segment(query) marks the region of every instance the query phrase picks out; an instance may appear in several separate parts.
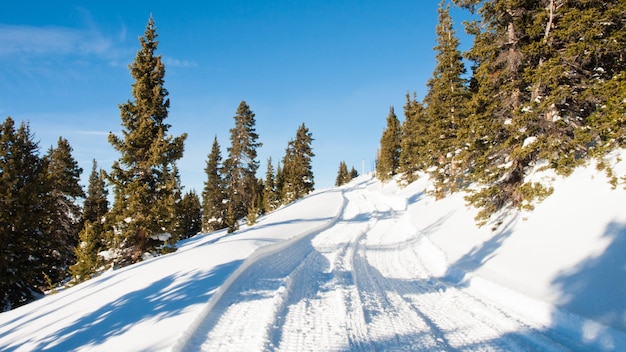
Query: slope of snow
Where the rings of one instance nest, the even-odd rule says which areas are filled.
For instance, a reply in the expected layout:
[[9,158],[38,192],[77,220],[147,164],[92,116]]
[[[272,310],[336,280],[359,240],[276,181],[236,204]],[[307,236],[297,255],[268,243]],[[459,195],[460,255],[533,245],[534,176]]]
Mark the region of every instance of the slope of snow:
[[[423,178],[403,189],[392,183],[382,184],[366,175],[346,186],[319,192],[262,218],[256,225],[228,235],[224,232],[200,235],[180,244],[178,252],[105,274],[80,285],[0,315],[0,351],[56,350],[134,351],[139,350],[413,350],[626,350],[626,193],[622,184],[612,191],[605,175],[592,165],[575,171],[569,178],[552,177],[555,192],[532,212],[499,215],[490,225],[477,229],[473,219],[477,211],[465,207],[462,193],[437,201],[423,192],[430,184]],[[619,177],[626,175],[626,164],[616,156],[613,160]]]

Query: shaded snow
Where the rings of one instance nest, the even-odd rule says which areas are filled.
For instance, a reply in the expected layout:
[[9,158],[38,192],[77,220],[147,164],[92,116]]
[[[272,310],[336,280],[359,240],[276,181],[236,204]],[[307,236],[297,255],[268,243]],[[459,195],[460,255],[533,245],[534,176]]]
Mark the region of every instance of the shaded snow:
[[[423,192],[431,185],[423,178],[403,189],[392,183],[382,184],[364,175],[344,187],[321,191],[258,220],[258,224],[229,235],[223,231],[195,237],[180,243],[177,252],[104,274],[97,278],[0,315],[0,350],[102,350],[113,351],[162,350],[367,350],[371,349],[470,350],[626,350],[626,209],[626,192],[621,185],[612,191],[604,173],[591,166],[577,169],[568,179],[549,174],[555,192],[531,212],[500,214],[484,228],[474,226],[475,209],[467,209],[461,193],[437,201]],[[626,175],[625,163],[613,157],[618,178]]]

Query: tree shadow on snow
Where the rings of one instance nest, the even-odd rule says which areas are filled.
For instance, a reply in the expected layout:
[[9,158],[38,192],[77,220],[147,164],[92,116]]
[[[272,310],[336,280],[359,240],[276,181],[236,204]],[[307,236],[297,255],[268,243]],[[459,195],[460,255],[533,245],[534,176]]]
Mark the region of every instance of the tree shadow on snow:
[[512,234],[512,229],[515,225],[518,219],[517,217],[513,217],[502,227],[498,231],[498,233],[486,241],[473,247],[469,252],[465,254],[454,263],[449,265],[446,273],[442,279],[454,284],[458,287],[464,287],[468,285],[467,276],[479,269],[489,261],[494,256],[496,252]]
[[[626,223],[611,222],[605,230],[603,237],[610,239],[610,243],[602,254],[585,260],[570,270],[562,272],[558,277],[553,280],[552,285],[561,292],[559,307],[578,315],[616,329],[624,333],[626,329]],[[580,341],[602,348],[611,348],[614,342],[609,334],[599,331],[593,332],[584,321],[560,311],[555,311],[552,320],[554,326],[564,325],[572,328]]]
[[129,293],[119,298],[80,318],[70,325],[41,340],[34,350],[54,350],[63,351],[79,349],[83,346],[97,346],[112,337],[121,335],[139,322],[155,318],[160,319],[177,315],[191,305],[203,303],[208,301],[217,287],[240,265],[241,261],[237,260],[217,267],[210,271],[197,273],[188,277],[183,281],[175,275],[171,275],[155,282],[144,288]]

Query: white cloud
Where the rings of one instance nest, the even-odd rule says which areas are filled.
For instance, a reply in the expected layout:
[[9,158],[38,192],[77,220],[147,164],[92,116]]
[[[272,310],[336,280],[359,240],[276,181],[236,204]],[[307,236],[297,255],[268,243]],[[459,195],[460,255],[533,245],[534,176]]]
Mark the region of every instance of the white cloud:
[[168,57],[164,57],[163,59],[166,66],[173,67],[183,67],[181,68],[197,67],[198,65],[196,62],[192,61],[184,60],[180,60]]
[[107,39],[98,32],[94,30],[85,30],[63,27],[41,27],[18,25],[0,25],[0,56],[32,54],[37,55],[47,55],[51,54],[64,55],[76,54],[83,55],[107,55],[113,45],[111,40]]

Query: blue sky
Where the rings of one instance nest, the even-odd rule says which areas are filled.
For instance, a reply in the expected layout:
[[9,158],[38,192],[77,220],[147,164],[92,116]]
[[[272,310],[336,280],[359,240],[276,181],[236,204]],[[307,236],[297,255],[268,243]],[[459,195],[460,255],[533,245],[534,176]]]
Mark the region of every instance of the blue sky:
[[[244,99],[256,115],[256,127],[263,145],[259,150],[260,176],[264,175],[268,156],[276,162],[282,158],[288,141],[293,138],[299,125],[304,122],[313,136],[313,169],[317,189],[333,186],[341,160],[361,171],[371,171],[389,107],[393,105],[400,120],[406,92],[416,92],[420,100],[425,93],[425,85],[434,68],[434,51],[438,1],[394,0],[390,1],[342,0],[301,1],[291,0],[267,1],[56,1],[6,2],[0,13],[0,118],[10,116],[17,121],[28,121],[43,153],[62,136],[68,139],[84,172],[85,185],[94,157],[105,170],[120,156],[107,141],[107,133],[121,131],[118,105],[131,98],[131,79],[128,68],[139,48],[138,37],[143,34],[150,14],[155,19],[160,42],[158,53],[163,56],[166,69],[165,84],[171,103],[168,120],[173,135],[188,133],[184,158],[178,162],[184,187],[201,192],[205,179],[204,168],[213,139],[217,135],[224,159],[237,106]],[[463,12],[455,9],[452,14],[457,21]],[[458,35],[463,35],[462,25],[456,24]]]

